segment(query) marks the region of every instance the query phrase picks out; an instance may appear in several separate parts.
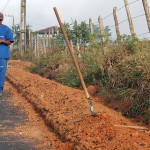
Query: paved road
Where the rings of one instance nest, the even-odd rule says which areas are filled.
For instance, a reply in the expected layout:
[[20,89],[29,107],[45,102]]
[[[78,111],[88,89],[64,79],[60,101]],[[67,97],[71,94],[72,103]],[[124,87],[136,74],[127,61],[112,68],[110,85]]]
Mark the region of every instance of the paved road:
[[29,140],[29,139],[24,138],[19,135],[15,135],[15,137],[12,133],[14,132],[12,132],[14,128],[20,125],[27,120],[27,116],[19,111],[20,108],[15,109],[11,103],[11,95],[6,91],[2,97],[0,97],[0,150],[35,150],[34,146],[33,148],[34,143],[31,143]]

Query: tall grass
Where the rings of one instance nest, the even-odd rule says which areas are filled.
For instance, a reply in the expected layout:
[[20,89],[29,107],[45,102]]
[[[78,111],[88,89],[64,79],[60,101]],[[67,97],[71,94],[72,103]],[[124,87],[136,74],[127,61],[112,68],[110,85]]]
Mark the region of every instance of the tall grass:
[[135,117],[140,115],[144,115],[149,107],[150,105],[150,50],[146,50],[148,51],[140,51],[134,54],[127,57],[120,62],[114,66],[113,71],[110,71],[110,80],[109,78],[110,87],[119,94],[122,98],[129,97],[131,100],[132,98],[133,103],[126,114],[131,117]]

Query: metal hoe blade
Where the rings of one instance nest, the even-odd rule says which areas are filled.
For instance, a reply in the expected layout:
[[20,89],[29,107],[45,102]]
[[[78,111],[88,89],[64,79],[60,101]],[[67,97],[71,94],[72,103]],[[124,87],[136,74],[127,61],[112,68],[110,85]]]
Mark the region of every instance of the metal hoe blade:
[[96,117],[97,115],[95,111],[94,113],[94,107],[93,107],[91,98],[89,96],[88,101],[90,105],[90,110],[93,117]]

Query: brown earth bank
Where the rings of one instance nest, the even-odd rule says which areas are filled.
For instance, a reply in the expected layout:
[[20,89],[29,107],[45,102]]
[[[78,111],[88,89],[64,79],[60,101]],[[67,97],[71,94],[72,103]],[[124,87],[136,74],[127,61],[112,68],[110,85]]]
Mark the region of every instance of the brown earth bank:
[[[64,143],[60,140],[58,136],[47,126],[42,118],[42,117],[35,109],[32,104],[28,102],[25,98],[21,96],[13,86],[7,81],[6,80],[5,87],[5,95],[7,95],[7,99],[10,99],[10,101],[7,100],[8,105],[11,105],[13,109],[13,113],[15,109],[16,111],[16,115],[20,118],[25,118],[18,122],[17,125],[11,126],[11,128],[7,129],[6,125],[5,127],[5,131],[1,131],[0,137],[4,137],[8,140],[7,138],[11,136],[11,140],[9,142],[13,141],[14,143],[18,143],[20,140],[28,146],[31,142],[32,148],[28,149],[32,149],[47,150],[64,149],[69,150],[70,144]],[[8,144],[11,145],[7,148],[10,149],[18,149],[17,144],[15,146]],[[10,119],[11,120],[3,120],[12,123],[10,122],[14,122]],[[2,140],[1,143],[5,142],[5,140]],[[25,150],[25,147],[20,148]],[[0,124],[0,129],[2,129],[1,125]],[[5,148],[3,149],[1,146],[2,150],[7,149]]]
[[150,149],[150,136],[149,129],[140,129],[140,127],[137,127],[137,124],[126,118],[122,116],[117,112],[107,107],[100,103],[98,98],[94,98],[92,101],[96,112],[97,112],[97,117],[92,117],[90,113],[90,108],[88,102],[84,93],[84,91],[76,89],[71,88],[60,84],[52,80],[45,79],[35,74],[32,74],[24,68],[30,65],[30,63],[18,60],[16,61],[9,61],[9,66],[7,74],[7,79],[27,101],[32,104],[36,111],[40,113],[43,119],[52,131],[58,136],[60,140],[63,144],[60,143],[60,146],[55,149],[92,150],[116,150],[146,150]]

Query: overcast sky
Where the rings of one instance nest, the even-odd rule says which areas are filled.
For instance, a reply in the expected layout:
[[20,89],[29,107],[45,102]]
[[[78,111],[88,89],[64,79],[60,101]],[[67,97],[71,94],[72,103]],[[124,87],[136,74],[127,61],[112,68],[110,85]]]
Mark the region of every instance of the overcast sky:
[[[124,6],[124,0],[26,0],[27,2],[27,23],[31,25],[33,30],[34,31],[40,29],[41,29],[52,26],[58,25],[53,9],[53,7],[56,7],[58,11],[61,18],[62,22],[72,23],[75,19],[80,23],[81,21],[85,21],[88,23],[89,18],[92,18],[92,21],[96,24],[98,24],[98,18],[99,14],[103,19],[104,17],[104,25],[106,26],[110,26],[111,31],[114,36],[115,36],[115,28],[113,27],[114,23],[113,15],[111,15],[113,11],[113,7],[114,9],[115,5],[118,9]],[[15,24],[19,24],[20,20],[20,4],[21,0],[0,0],[1,4],[0,7],[0,11],[3,11],[4,14],[9,15],[14,15],[15,17]],[[148,32],[148,29],[146,20],[145,16],[143,16],[133,19],[134,27],[135,27],[135,31],[137,35]],[[133,4],[129,5],[132,17],[138,16],[144,14],[144,8],[143,10],[142,0],[128,0],[128,2]],[[121,34],[130,34],[128,22],[127,21],[125,22],[120,24],[120,30]],[[123,21],[127,19],[125,8],[121,8],[117,13],[119,22]],[[5,17],[5,19],[3,23],[8,25],[9,26],[13,25],[12,24],[12,17]],[[144,35],[144,37],[150,37],[149,33]],[[147,0],[149,4],[150,6],[150,0]],[[109,15],[111,16],[105,18],[107,16]],[[131,3],[134,2],[136,3]]]

